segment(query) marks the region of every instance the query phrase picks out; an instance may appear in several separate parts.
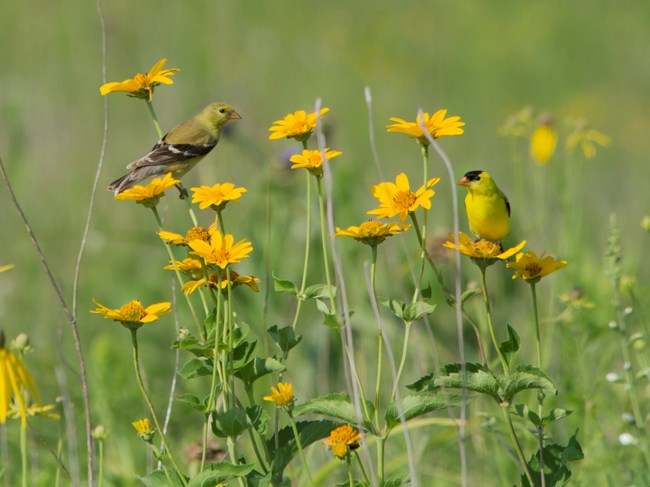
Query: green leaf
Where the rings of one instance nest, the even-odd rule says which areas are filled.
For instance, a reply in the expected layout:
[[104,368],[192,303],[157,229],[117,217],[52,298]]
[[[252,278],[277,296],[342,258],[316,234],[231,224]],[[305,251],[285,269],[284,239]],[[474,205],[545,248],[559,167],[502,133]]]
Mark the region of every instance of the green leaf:
[[469,289],[465,291],[461,294],[461,303],[463,303],[475,295],[478,294],[479,290],[478,288],[474,289]]
[[388,309],[399,318],[403,320],[404,310],[406,305],[395,299],[388,298],[384,297],[378,297],[377,301]]
[[136,478],[146,486],[149,487],[183,487],[183,484],[177,474],[173,471],[168,471],[172,482],[171,484],[165,473],[161,470],[157,470],[150,473],[144,477],[136,476]]
[[570,415],[574,411],[557,408],[549,412],[542,420],[542,421],[545,426],[559,420],[564,418]]
[[230,437],[234,438],[238,436],[243,432],[253,426],[250,421],[245,410],[240,408],[236,408],[220,413],[214,413],[212,416],[212,429],[215,435],[219,437]]
[[217,463],[212,463],[207,465],[205,470],[192,478],[187,487],[213,487],[218,483],[227,481],[236,478],[244,477],[253,471],[254,465],[250,464],[244,464],[236,465],[226,462],[221,462]]
[[421,301],[407,305],[403,311],[403,320],[408,322],[415,321],[421,318],[426,315],[430,314],[436,309],[436,305],[429,304]]
[[252,361],[248,362],[245,366],[236,371],[234,375],[247,384],[251,384],[261,377],[274,372],[281,372],[286,370],[286,366],[277,360],[269,357],[265,358],[255,357]]
[[481,364],[473,363],[467,363],[465,367],[466,377],[463,378],[461,364],[447,364],[441,368],[441,374],[438,378],[431,374],[420,379],[407,387],[417,392],[430,391],[434,391],[440,388],[457,389],[466,389],[470,391],[488,395],[494,398],[498,402],[502,402],[499,393],[499,383],[492,373]]
[[[554,444],[546,444],[543,449],[545,487],[561,487],[566,485],[571,477],[572,473],[567,465],[569,462],[583,459],[584,457],[581,447],[577,440],[577,430],[566,446]],[[540,457],[540,452],[538,451],[527,461],[534,481],[541,478]],[[532,487],[524,474],[521,478],[522,487]]]
[[[325,284],[316,284],[309,287],[305,289],[304,296],[305,299],[312,299],[329,298],[330,294],[329,291],[329,287]],[[332,286],[332,292],[333,296],[336,296],[336,288]]]
[[[275,436],[271,436],[266,443],[272,459],[271,470],[274,478],[281,477],[283,471],[293,458],[298,452],[292,427],[288,426],[278,431],[278,442],[279,448],[275,448],[276,443]],[[319,420],[315,421],[305,421],[297,422],[296,426],[303,449],[313,443],[329,436],[330,432],[341,424],[328,420]]]
[[500,377],[499,381],[502,389],[501,394],[502,400],[511,403],[516,394],[525,390],[534,389],[541,390],[550,395],[557,395],[557,390],[549,377],[541,370],[528,365],[522,365],[517,367],[514,373],[511,373],[509,377]]
[[516,415],[520,416],[522,419],[527,420],[536,428],[540,428],[542,421],[538,414],[531,410],[526,406],[522,404],[516,404],[513,409]]
[[179,394],[175,396],[176,400],[185,404],[203,413],[206,413],[206,404],[207,400],[203,401],[196,396],[189,394]]
[[274,325],[267,329],[267,331],[275,343],[284,353],[288,353],[292,349],[301,341],[302,337],[303,336],[295,334],[295,331],[292,326],[287,326],[280,328],[279,325]]
[[257,344],[257,340],[251,341],[247,341],[243,340],[233,349],[233,360],[232,364],[233,370],[236,372],[248,366],[254,359],[254,352]]
[[410,476],[407,474],[400,475],[394,476],[386,480],[383,484],[384,487],[400,487],[405,486],[410,484]]
[[502,353],[505,357],[509,367],[512,367],[520,347],[520,338],[518,334],[515,329],[508,324],[507,327],[508,335],[508,339],[500,344],[499,347]]
[[204,376],[211,376],[213,368],[212,361],[206,358],[193,358],[184,364],[179,371],[179,374],[182,378],[187,379]]
[[[405,396],[401,401],[402,409],[405,421],[409,420],[427,413],[437,410],[456,406],[460,404],[462,397],[457,395],[453,395],[433,394],[429,392],[420,392]],[[391,403],[387,409],[385,415],[387,426],[391,429],[400,424],[399,412],[395,403]]]
[[[301,416],[309,414],[320,414],[332,418],[341,420],[352,425],[356,425],[358,421],[354,406],[351,401],[349,395],[342,393],[333,393],[310,400],[295,407],[294,412],[295,416]],[[366,401],[366,407],[371,418],[362,417],[363,427],[368,430],[372,430],[371,420],[374,414],[374,409],[370,401]],[[363,407],[360,414],[364,414]]]
[[252,426],[261,436],[266,436],[268,429],[269,416],[264,408],[258,405],[256,405],[246,408],[246,413],[248,417],[249,421]]
[[273,274],[274,286],[275,292],[292,294],[297,296],[298,293],[298,289],[291,281],[282,279]]

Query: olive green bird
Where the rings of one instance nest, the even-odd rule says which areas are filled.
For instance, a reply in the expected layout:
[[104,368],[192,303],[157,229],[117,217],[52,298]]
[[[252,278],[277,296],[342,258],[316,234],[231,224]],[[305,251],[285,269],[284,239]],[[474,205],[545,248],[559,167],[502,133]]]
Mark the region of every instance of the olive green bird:
[[117,194],[152,176],[159,176],[171,172],[173,177],[179,179],[190,170],[212,150],[217,145],[223,127],[231,120],[242,118],[230,105],[217,102],[209,105],[194,117],[173,128],[156,143],[148,154],[126,165],[130,172],[114,181],[108,186],[108,190]]
[[487,172],[479,170],[475,170],[466,173],[458,183],[467,188],[467,194],[465,200],[465,205],[471,231],[478,237],[493,242],[499,242],[506,237],[510,229],[510,217],[511,211],[510,204],[507,198]]

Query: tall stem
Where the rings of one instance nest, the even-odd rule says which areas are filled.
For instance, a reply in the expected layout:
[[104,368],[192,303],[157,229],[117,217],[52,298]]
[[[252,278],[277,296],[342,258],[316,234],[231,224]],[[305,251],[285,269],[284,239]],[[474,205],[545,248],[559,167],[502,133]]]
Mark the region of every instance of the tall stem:
[[289,420],[294,434],[294,437],[296,441],[296,445],[304,468],[307,474],[311,486],[315,485],[306,461],[302,445],[297,428],[295,421],[291,412],[288,411]]
[[[383,337],[381,325],[378,320],[378,339],[377,362],[376,384],[375,391],[374,410],[375,408],[375,425],[378,431],[380,430],[379,417],[379,400],[381,383],[381,379],[383,351]],[[371,249],[372,253],[370,271],[370,283],[373,300],[376,300],[375,276],[377,256],[377,246],[372,244]]]
[[325,273],[329,296],[331,310],[338,322],[338,315],[336,301],[334,298],[334,291],[331,282],[327,244],[327,229],[325,219],[324,201],[322,187],[322,179],[317,177],[317,184],[319,200],[319,207],[321,231],[321,236]]
[[507,362],[499,346],[499,344],[495,334],[492,318],[486,281],[486,267],[483,265],[479,265],[481,277],[481,283],[488,325],[493,344],[496,350],[500,360],[505,376],[509,376],[510,370]]
[[507,425],[508,431],[514,446],[517,457],[531,486],[535,486],[535,482],[533,480],[532,474],[526,461],[524,456],[523,451],[515,431],[510,414],[506,407],[502,407],[502,411]]
[[[303,271],[300,290],[298,296],[298,301],[292,326],[295,329],[297,325],[303,302],[303,297],[306,284],[310,251],[311,223],[311,176],[307,171],[307,184],[306,207],[307,214],[306,217],[306,234]],[[306,146],[306,142],[302,144]]]
[[186,480],[176,462],[170,449],[166,438],[164,434],[149,395],[144,385],[141,375],[139,363],[139,355],[137,337],[137,330],[133,329],[130,329],[132,341],[133,356],[134,366],[137,382],[146,403],[152,416],[155,425],[159,433],[167,455],[169,458],[171,463],[179,477],[185,487],[188,485]]
[[153,122],[159,138],[162,139],[163,135],[155,110],[151,101],[150,100],[146,100],[147,107]]
[[[533,307],[533,318],[536,330],[537,358],[538,368],[542,370],[541,335],[536,290],[536,283],[531,281],[530,283]],[[544,451],[544,429],[541,424],[537,427],[537,431],[540,459],[540,483],[541,487],[545,487],[545,474]],[[543,391],[538,391],[538,415],[540,419],[543,417],[543,403],[545,397]]]
[[20,442],[21,458],[22,480],[22,487],[28,487],[27,479],[28,471],[27,448],[26,426],[21,425],[20,434]]

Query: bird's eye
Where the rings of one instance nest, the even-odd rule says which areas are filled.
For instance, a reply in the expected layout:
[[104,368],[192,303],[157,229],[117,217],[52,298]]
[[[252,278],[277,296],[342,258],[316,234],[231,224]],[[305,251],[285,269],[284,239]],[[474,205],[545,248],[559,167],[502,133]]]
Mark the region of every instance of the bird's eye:
[[218,111],[221,113],[225,113],[226,110],[224,109],[226,108],[222,108]]

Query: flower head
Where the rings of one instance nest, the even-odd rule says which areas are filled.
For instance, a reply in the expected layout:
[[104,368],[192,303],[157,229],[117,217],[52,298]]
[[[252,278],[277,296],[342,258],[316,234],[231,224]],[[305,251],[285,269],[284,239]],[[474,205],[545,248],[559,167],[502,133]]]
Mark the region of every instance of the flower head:
[[210,242],[211,237],[215,231],[215,227],[211,226],[207,228],[197,226],[189,229],[188,232],[184,235],[166,231],[162,231],[158,232],[158,236],[169,244],[179,246],[189,246],[189,242],[193,240],[201,240],[206,242]]
[[139,300],[133,300],[117,309],[110,309],[94,300],[94,303],[99,307],[92,311],[93,314],[99,314],[105,318],[120,322],[124,326],[130,329],[136,330],[146,323],[158,320],[162,316],[171,312],[171,302],[165,302],[157,303],[144,308]]
[[386,238],[403,232],[411,228],[411,224],[385,223],[374,220],[370,220],[360,224],[359,226],[349,226],[346,230],[336,227],[336,237],[349,237],[368,245],[375,246],[383,242]]
[[186,273],[191,276],[195,276],[200,275],[203,267],[200,260],[189,257],[179,261],[170,261],[169,265],[163,267],[163,269],[168,270],[178,270]]
[[566,151],[573,152],[578,146],[586,159],[592,159],[596,154],[596,146],[605,147],[611,145],[611,138],[603,133],[588,127],[585,121],[580,121],[575,123],[575,127],[572,133],[570,133],[566,141]]
[[136,185],[114,196],[115,200],[131,200],[148,208],[152,208],[156,206],[166,190],[180,182],[181,181],[171,177],[171,172],[166,174],[163,178],[155,178],[148,184],[144,186],[140,185]]
[[379,218],[390,218],[399,214],[401,222],[405,220],[408,214],[413,213],[417,208],[421,206],[427,209],[431,209],[431,203],[430,199],[434,196],[435,192],[429,188],[438,183],[441,178],[433,178],[428,181],[426,185],[419,188],[415,193],[411,191],[408,179],[404,173],[400,173],[396,178],[395,183],[389,182],[384,182],[374,186],[371,191],[373,196],[381,203],[376,209],[366,212]]
[[567,265],[567,260],[556,261],[552,256],[545,256],[543,252],[538,258],[535,252],[531,251],[525,253],[521,252],[516,255],[516,261],[505,264],[507,268],[514,269],[515,273],[512,278],[520,277],[529,282],[534,283],[538,282],[542,277],[546,276]]
[[218,183],[213,186],[205,186],[190,188],[193,192],[192,203],[199,203],[199,208],[202,210],[211,206],[214,210],[222,210],[229,201],[235,201],[239,199],[243,193],[247,192],[247,189],[243,187],[237,187],[232,183]]
[[292,408],[295,400],[293,396],[293,387],[291,383],[286,383],[278,382],[277,387],[271,387],[272,394],[268,396],[264,396],[263,400],[267,401],[274,402],[276,406],[283,407]]
[[131,96],[151,101],[155,87],[162,83],[169,85],[173,84],[171,77],[180,70],[178,68],[166,69],[162,69],[167,61],[164,57],[154,65],[148,73],[144,74],[138,73],[133,78],[125,80],[121,82],[110,82],[105,84],[100,87],[100,93],[104,95],[115,92],[125,92]]
[[466,124],[460,120],[460,116],[453,116],[445,119],[448,110],[442,109],[437,111],[431,116],[425,112],[422,115],[422,121],[419,114],[414,122],[408,122],[402,119],[394,117],[389,119],[395,123],[386,127],[388,132],[392,132],[403,133],[417,139],[419,143],[426,146],[429,143],[422,130],[421,125],[421,121],[429,134],[433,139],[445,136],[459,135],[464,133],[462,127]]
[[530,153],[534,160],[541,165],[545,165],[553,155],[556,148],[558,137],[557,133],[552,122],[551,116],[548,114],[543,114],[538,125],[535,129],[532,135],[530,145]]
[[11,351],[5,347],[4,333],[0,329],[0,423],[4,424],[8,415],[21,417],[21,427],[26,428],[27,422],[28,410],[33,400],[37,405],[40,404],[40,398],[34,381],[31,375],[19,357]]
[[474,240],[463,232],[459,232],[459,237],[457,240],[452,233],[449,235],[452,240],[448,241],[443,244],[446,248],[453,249],[458,249],[460,253],[469,257],[480,266],[487,266],[492,264],[498,260],[505,260],[517,253],[525,246],[526,242],[525,240],[513,247],[504,251],[500,244],[482,239]]
[[[307,141],[311,135],[312,131],[316,127],[317,117],[316,112],[308,114],[303,110],[299,110],[291,114],[286,115],[284,119],[275,121],[269,129],[271,133],[268,138],[272,140],[284,138],[294,138],[300,141]],[[322,108],[320,111],[320,118],[329,111],[329,108]]]
[[338,459],[345,459],[349,452],[359,448],[359,441],[361,437],[357,431],[349,425],[345,424],[338,427],[331,431],[330,436],[325,440],[322,443],[332,450],[332,452]]
[[155,433],[155,429],[152,427],[151,423],[148,418],[145,418],[132,422],[133,427],[137,430],[138,436],[145,441],[149,443],[151,442]]
[[[185,294],[191,294],[200,287],[204,286],[208,286],[222,290],[226,290],[228,286],[228,280],[227,276],[228,272],[220,269],[210,275],[208,279],[204,278],[189,281],[183,285],[182,289]],[[229,271],[230,277],[231,289],[243,285],[247,286],[255,292],[259,292],[259,288],[257,284],[260,282],[260,279],[254,276],[248,276],[240,275],[232,269]]]
[[212,235],[209,243],[203,240],[193,240],[188,243],[189,247],[208,264],[214,264],[223,269],[224,269],[230,264],[238,263],[242,259],[246,258],[253,249],[252,244],[244,239],[234,244],[234,237],[230,234],[223,234],[216,229]]
[[[53,420],[60,420],[60,414],[51,411],[56,408],[56,404],[43,405],[37,404],[33,404],[27,407],[25,412],[28,417],[38,416]],[[8,416],[14,418],[22,418],[21,414],[20,409],[15,406],[8,411]]]
[[[290,160],[293,164],[290,169],[305,168],[312,174],[318,177],[322,177],[323,173],[322,165],[323,163],[322,152],[319,150],[303,150],[301,154],[296,154],[290,157]],[[326,149],[325,151],[326,160],[330,160],[343,154],[342,152]]]

